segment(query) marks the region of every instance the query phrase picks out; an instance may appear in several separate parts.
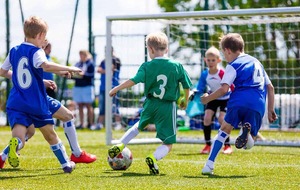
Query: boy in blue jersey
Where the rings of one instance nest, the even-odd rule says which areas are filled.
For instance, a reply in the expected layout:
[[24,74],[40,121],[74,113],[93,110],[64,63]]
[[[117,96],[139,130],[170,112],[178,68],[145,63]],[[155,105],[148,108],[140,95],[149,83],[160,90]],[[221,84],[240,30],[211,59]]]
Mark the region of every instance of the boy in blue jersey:
[[145,161],[149,168],[150,174],[159,174],[159,170],[157,162],[166,156],[171,150],[173,143],[176,143],[176,120],[177,112],[176,102],[180,95],[180,91],[179,87],[181,83],[185,93],[184,98],[180,105],[182,109],[186,108],[188,101],[190,88],[192,83],[187,73],[183,67],[179,62],[170,59],[164,56],[168,50],[168,38],[163,32],[147,34],[146,42],[149,55],[152,60],[144,63],[139,68],[137,73],[134,77],[115,87],[108,93],[112,97],[116,95],[118,91],[125,88],[129,88],[139,83],[144,83],[145,88],[144,92],[146,97],[141,114],[140,120],[123,135],[121,139],[121,143],[110,148],[108,151],[109,156],[113,158],[119,154],[129,142],[132,139],[142,130],[150,124],[155,124],[157,133],[156,137],[160,139],[162,143],[155,151],[154,153],[147,156]]
[[230,33],[223,36],[220,41],[220,47],[228,64],[226,67],[224,76],[221,82],[221,87],[210,95],[204,94],[201,98],[202,103],[205,104],[222,96],[228,92],[230,85],[234,84],[235,88],[231,95],[227,104],[227,111],[224,120],[218,133],[214,140],[211,151],[202,171],[202,175],[209,175],[213,174],[214,164],[216,158],[225,140],[230,134],[231,130],[239,125],[240,121],[242,125],[241,134],[236,138],[235,146],[239,149],[248,147],[247,144],[248,140],[253,142],[252,137],[255,138],[261,126],[263,116],[265,111],[266,95],[268,95],[268,118],[269,122],[273,122],[278,118],[274,110],[274,88],[263,66],[256,58],[244,53],[244,41],[241,35],[236,33]]
[[45,43],[48,29],[47,23],[38,17],[33,16],[25,20],[24,25],[25,42],[11,49],[0,70],[0,75],[8,78],[10,67],[14,73],[12,76],[13,87],[10,92],[6,107],[9,122],[12,129],[12,137],[9,143],[8,161],[12,167],[19,167],[19,157],[17,153],[18,150],[22,149],[25,144],[25,137],[27,132],[27,128],[32,124],[41,131],[45,139],[50,145],[50,147],[60,163],[65,173],[71,173],[75,167],[75,163],[69,160],[64,146],[54,130],[52,115],[49,109],[45,87],[43,81],[43,72],[63,73],[69,76],[73,73],[79,73],[82,71],[75,67],[62,66],[48,61],[42,48]]
[[[75,163],[91,163],[95,161],[96,161],[97,157],[95,155],[87,153],[87,152],[83,150],[82,151],[78,142],[77,135],[74,123],[74,116],[72,112],[63,105],[57,100],[49,96],[47,96],[48,103],[49,105],[49,109],[52,114],[52,118],[53,117],[62,121],[63,121],[63,125],[64,131],[70,146],[72,153],[70,159],[72,161]],[[0,154],[0,169],[4,168],[4,165],[9,153],[9,145],[4,148],[4,149]],[[25,141],[27,141],[34,135],[35,131],[34,125],[31,125],[31,126],[27,128],[27,132],[25,137]],[[55,82],[50,80],[45,80],[44,78],[44,82],[46,89],[51,89],[55,90],[57,88]],[[8,75],[10,75],[9,79],[11,79],[12,73],[13,72],[9,71]]]

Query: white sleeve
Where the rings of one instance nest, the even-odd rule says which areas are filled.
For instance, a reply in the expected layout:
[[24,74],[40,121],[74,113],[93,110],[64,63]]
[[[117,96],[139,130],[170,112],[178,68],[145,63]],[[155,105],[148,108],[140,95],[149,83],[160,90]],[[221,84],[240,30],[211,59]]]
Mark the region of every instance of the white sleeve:
[[265,84],[267,85],[271,84],[271,82],[266,72],[264,70],[265,76]]
[[225,84],[228,84],[230,86],[232,84],[236,77],[236,71],[231,65],[227,65],[225,71],[223,78],[222,77],[221,84],[227,83]]
[[48,61],[44,51],[43,49],[39,49],[33,56],[33,64],[35,68],[40,68],[40,65],[43,64],[43,63]]
[[3,64],[1,66],[2,69],[5,70],[9,70],[11,68],[11,64],[9,59],[9,55],[8,55],[5,60]]

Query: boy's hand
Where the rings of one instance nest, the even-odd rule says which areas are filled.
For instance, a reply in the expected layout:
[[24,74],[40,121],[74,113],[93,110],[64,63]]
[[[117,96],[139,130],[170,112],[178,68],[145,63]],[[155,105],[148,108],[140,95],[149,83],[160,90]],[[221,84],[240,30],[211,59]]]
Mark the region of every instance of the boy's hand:
[[182,109],[185,110],[187,106],[187,101],[186,103],[185,98],[181,98],[179,106],[181,110]]
[[116,88],[112,88],[114,89],[110,90],[109,95],[111,97],[115,96],[118,91]]
[[55,82],[51,80],[46,80],[44,79],[43,81],[46,88],[51,88],[49,89],[56,90],[57,88],[57,86]]
[[269,110],[268,115],[268,119],[270,123],[272,123],[278,119],[277,115],[273,109],[271,112]]
[[208,97],[209,94],[208,93],[204,93],[201,97],[201,100],[202,104],[207,104],[209,102]]

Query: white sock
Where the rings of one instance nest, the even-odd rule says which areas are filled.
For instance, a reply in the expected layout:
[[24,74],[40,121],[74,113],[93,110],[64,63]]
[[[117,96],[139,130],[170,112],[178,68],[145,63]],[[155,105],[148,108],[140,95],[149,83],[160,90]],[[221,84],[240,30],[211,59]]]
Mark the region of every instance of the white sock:
[[159,146],[154,153],[155,154],[153,154],[157,161],[162,159],[163,158],[169,153],[169,149],[168,146],[167,146],[163,144],[164,145]]
[[63,169],[66,165],[67,166],[71,165],[69,164],[69,160],[64,146],[61,141],[60,143],[59,141],[59,143],[52,145],[50,145],[50,147],[53,152],[59,161]]
[[138,122],[135,124],[128,130],[126,132],[122,137],[120,140],[121,142],[122,143],[126,145],[130,142],[130,140],[137,136],[139,133],[138,126],[139,122]]
[[75,127],[74,121],[73,119],[69,121],[63,123],[64,131],[70,145],[71,150],[73,154],[77,157],[79,157],[80,156],[82,151],[79,146],[78,141],[77,135]]

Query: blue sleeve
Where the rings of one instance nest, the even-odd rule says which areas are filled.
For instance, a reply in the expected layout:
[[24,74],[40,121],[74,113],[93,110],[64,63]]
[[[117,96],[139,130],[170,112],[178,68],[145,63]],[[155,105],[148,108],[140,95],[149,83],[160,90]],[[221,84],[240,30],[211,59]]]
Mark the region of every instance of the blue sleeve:
[[202,72],[197,85],[197,90],[198,90],[200,94],[204,93],[206,89],[206,79],[208,75],[208,70],[206,69]]

